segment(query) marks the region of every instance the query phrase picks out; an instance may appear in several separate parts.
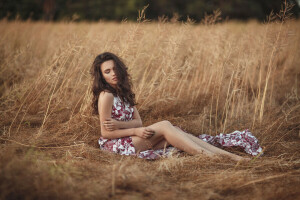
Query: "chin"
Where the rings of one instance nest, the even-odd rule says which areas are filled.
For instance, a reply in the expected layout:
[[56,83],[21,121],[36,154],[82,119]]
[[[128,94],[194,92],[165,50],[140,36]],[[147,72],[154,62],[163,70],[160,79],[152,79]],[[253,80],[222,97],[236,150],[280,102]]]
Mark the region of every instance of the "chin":
[[111,85],[111,87],[116,88],[117,87],[117,83],[113,83],[109,85]]

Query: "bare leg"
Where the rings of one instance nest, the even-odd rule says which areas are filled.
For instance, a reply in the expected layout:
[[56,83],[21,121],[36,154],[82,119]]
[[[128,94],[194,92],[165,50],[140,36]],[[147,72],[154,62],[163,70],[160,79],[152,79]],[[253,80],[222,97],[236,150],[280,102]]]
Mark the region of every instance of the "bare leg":
[[162,134],[155,134],[150,138],[146,139],[136,136],[132,136],[132,141],[135,148],[137,152],[139,151],[143,151],[151,149],[154,149],[157,145],[160,146],[162,145],[160,143],[164,140],[165,140]]
[[179,130],[181,134],[183,134],[187,136],[196,143],[202,147],[216,154],[225,155],[226,155],[235,159],[236,160],[251,160],[248,158],[244,158],[235,154],[233,154],[229,152],[223,150],[208,143],[204,141],[199,138],[198,138],[191,134],[185,132],[178,127],[174,126],[177,130]]
[[166,148],[171,145],[164,139],[162,139],[159,143],[154,146],[153,145],[153,150],[162,149]]
[[148,127],[153,129],[155,131],[155,135],[148,139],[143,139],[141,138],[136,136],[132,136],[132,140],[134,145],[138,152],[139,151],[146,150],[151,148],[148,147],[152,145],[152,147],[159,143],[163,138],[170,144],[175,147],[192,155],[201,154],[203,154],[207,156],[214,157],[215,153],[213,153],[202,147],[196,143],[187,136],[183,134],[170,123],[171,122],[166,121],[162,121],[149,126]]

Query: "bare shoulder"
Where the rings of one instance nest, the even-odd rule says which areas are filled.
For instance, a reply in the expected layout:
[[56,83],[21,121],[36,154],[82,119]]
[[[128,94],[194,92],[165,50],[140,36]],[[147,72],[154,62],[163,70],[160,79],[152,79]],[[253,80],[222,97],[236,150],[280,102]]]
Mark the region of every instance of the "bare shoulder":
[[106,91],[102,91],[99,96],[99,104],[100,102],[105,103],[112,102],[114,97],[112,93]]

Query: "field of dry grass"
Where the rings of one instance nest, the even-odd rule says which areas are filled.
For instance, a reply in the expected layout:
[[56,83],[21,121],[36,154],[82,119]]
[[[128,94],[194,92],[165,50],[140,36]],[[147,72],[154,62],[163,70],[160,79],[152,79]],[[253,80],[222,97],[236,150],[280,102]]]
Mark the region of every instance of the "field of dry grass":
[[[254,21],[244,23],[231,21],[218,24],[204,25],[196,25],[192,23],[161,22],[83,23],[8,22],[0,21],[0,149],[0,199],[149,199],[299,199],[300,173],[300,22],[291,20],[284,23],[279,21],[262,24]],[[89,71],[95,56],[105,51],[110,51],[120,56],[128,66],[132,79],[140,113],[145,126],[161,120],[168,120],[195,135],[204,133],[214,135],[248,128],[259,140],[264,149],[264,155],[247,163],[237,163],[226,159],[218,161],[198,156],[191,156],[184,153],[177,157],[152,161],[117,155],[102,151],[98,148],[97,140],[101,134],[98,117],[91,114],[91,78]],[[242,156],[248,156],[237,149],[226,149]]]

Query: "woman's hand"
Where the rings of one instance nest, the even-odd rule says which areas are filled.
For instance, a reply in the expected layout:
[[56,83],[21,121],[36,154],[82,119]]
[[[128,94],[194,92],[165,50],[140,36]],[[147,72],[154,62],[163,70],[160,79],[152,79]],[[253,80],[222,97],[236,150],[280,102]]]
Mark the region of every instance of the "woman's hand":
[[102,122],[104,126],[107,131],[113,131],[119,129],[119,122],[116,120],[111,118],[107,118],[104,122]]
[[135,135],[145,139],[147,139],[151,137],[155,134],[155,131],[153,129],[146,127],[139,127],[141,128],[136,128],[134,133]]

